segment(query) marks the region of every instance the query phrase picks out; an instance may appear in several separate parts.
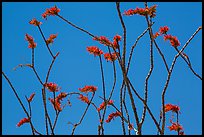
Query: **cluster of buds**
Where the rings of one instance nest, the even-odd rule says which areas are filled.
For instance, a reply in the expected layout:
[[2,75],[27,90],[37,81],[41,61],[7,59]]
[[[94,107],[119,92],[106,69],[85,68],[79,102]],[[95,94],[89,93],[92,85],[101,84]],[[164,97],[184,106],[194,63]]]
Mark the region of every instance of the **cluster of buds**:
[[97,89],[97,87],[93,86],[89,86],[87,85],[82,88],[80,88],[78,89],[82,92],[88,93],[86,92],[95,92]]
[[26,39],[29,43],[28,48],[35,48],[37,44],[35,43],[33,37],[27,34],[25,36],[25,41]]
[[117,111],[115,113],[111,113],[108,117],[109,118],[105,121],[108,123],[111,122],[112,118],[113,120],[115,116],[116,117],[121,116],[121,113]]
[[29,123],[30,122],[30,118],[25,118],[21,119],[17,125],[19,127],[25,123]]
[[166,104],[165,107],[165,112],[171,111],[174,112],[178,113],[180,109],[180,107],[176,105],[168,104]]
[[44,86],[51,92],[56,92],[60,90],[60,89],[57,84],[51,82],[49,83],[45,83]]
[[60,11],[60,9],[55,6],[53,7],[52,7],[48,9],[46,9],[46,10],[42,15],[43,18],[48,18],[46,17],[52,15],[53,16],[57,15]]
[[35,26],[38,26],[42,24],[42,22],[37,21],[35,18],[33,19],[28,23],[33,25]]
[[68,95],[66,94],[68,93],[62,92],[54,99],[52,98],[48,98],[52,104],[55,110],[62,111],[61,104],[62,99],[66,97]]
[[137,14],[143,16],[144,16],[148,15],[152,18],[156,16],[155,12],[156,14],[156,9],[157,5],[154,5],[149,8],[148,7],[144,8],[140,8],[136,7],[136,9],[130,9],[124,12],[124,16],[125,15],[129,16]]
[[55,38],[57,37],[57,34],[51,34],[50,36],[46,41],[47,44],[53,43]]
[[103,51],[98,48],[99,47],[94,46],[90,46],[86,48],[88,49],[87,50],[90,54],[94,54],[94,56],[99,56],[104,53],[103,52]]
[[80,93],[79,98],[80,100],[88,104],[91,102],[89,100],[88,97],[84,96],[81,94]]
[[117,55],[116,54],[118,53],[110,53],[112,54],[108,53],[106,53],[105,52],[104,57],[107,61],[112,61],[112,62],[116,60],[117,59]]
[[103,109],[108,105],[112,105],[113,104],[113,100],[109,100],[108,102],[104,102],[101,104],[100,105],[98,109],[97,110],[99,111]]

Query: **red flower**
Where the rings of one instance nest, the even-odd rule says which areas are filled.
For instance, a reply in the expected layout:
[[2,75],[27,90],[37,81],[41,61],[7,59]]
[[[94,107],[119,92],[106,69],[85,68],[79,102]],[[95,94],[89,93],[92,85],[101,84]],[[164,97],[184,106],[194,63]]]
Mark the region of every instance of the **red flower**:
[[31,102],[35,95],[35,93],[32,93],[28,99],[28,102]]
[[43,18],[48,18],[46,17],[52,15],[53,16],[57,15],[60,11],[60,9],[55,6],[53,7],[49,8],[51,9],[46,9],[46,10],[42,15]]
[[177,131],[183,130],[183,128],[180,124],[174,123],[173,122],[171,126],[169,126],[167,127],[171,130],[170,131],[174,130]]
[[159,31],[161,35],[162,34],[166,34],[169,29],[168,26],[163,26],[165,27],[160,27]]
[[29,48],[35,48],[37,44],[35,43],[33,37],[27,34],[25,36],[25,41],[26,39],[29,43],[28,49]]
[[89,100],[88,97],[84,96],[81,94],[80,93],[79,99],[84,102],[88,104],[91,102]]
[[94,54],[94,56],[99,56],[104,53],[103,52],[103,51],[98,48],[99,47],[93,46],[89,46],[88,48],[87,46],[87,51],[92,54]]
[[52,104],[55,110],[62,111],[61,104],[59,100],[59,99],[56,98],[54,102],[54,99],[50,98],[48,98]]
[[171,111],[174,112],[178,113],[180,109],[180,107],[176,105],[168,104],[166,104],[165,107],[165,112]]
[[68,95],[67,93],[63,92],[61,92],[56,98],[57,101],[59,102]]
[[97,87],[93,86],[86,86],[88,85],[84,86],[83,88],[79,88],[80,91],[83,92],[87,92],[85,93],[90,92],[95,92],[97,89]]
[[36,18],[32,19],[29,23],[35,26],[38,26],[42,24],[43,23],[38,21],[35,19]]
[[121,36],[120,35],[116,35],[115,37],[114,35],[113,42],[113,46],[116,50],[117,49],[119,48],[118,41],[122,40],[121,39]]
[[57,84],[50,82],[51,83],[46,83],[44,84],[46,88],[47,88],[51,91],[49,92],[56,92],[60,90],[60,89]]
[[180,45],[180,43],[177,38],[177,37],[170,35],[165,35],[164,38],[164,40],[170,40],[171,45],[174,47],[176,47]]
[[107,120],[106,121],[107,123],[111,122],[112,118],[113,120],[115,116],[116,117],[121,116],[121,113],[117,111],[118,112],[112,113],[109,115]]
[[107,53],[106,54],[105,52],[104,57],[107,61],[115,61],[117,59],[117,55],[116,54],[118,53],[111,53],[113,54]]
[[53,43],[55,38],[57,37],[57,34],[51,34],[50,36],[46,41],[47,44]]
[[19,127],[25,123],[29,123],[30,121],[30,119],[28,118],[25,118],[21,119],[19,123],[16,125]]
[[101,37],[95,37],[92,39],[100,42],[100,43],[105,45],[108,46],[112,46],[112,42],[109,40],[107,40],[109,39],[104,36],[99,36]]
[[154,39],[158,37],[160,34],[159,32],[156,32],[153,36]]
[[109,102],[108,103],[102,102],[104,103],[100,104],[99,108],[97,110],[99,111],[103,109],[108,105],[112,105],[113,104],[113,100],[109,100]]
[[138,15],[144,16],[148,15],[152,18],[156,16],[155,12],[156,14],[156,7],[158,6],[154,5],[149,8],[148,7],[146,8],[140,8],[136,7],[136,9],[130,9],[124,12],[124,15],[130,16],[136,14],[140,14]]

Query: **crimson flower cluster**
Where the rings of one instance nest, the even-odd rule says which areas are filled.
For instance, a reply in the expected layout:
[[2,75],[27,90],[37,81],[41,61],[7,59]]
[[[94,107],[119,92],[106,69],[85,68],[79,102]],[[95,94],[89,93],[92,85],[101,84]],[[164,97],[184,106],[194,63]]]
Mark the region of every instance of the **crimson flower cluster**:
[[38,26],[42,24],[42,22],[37,21],[35,18],[33,19],[28,23],[33,25],[35,26]]
[[109,102],[105,103],[107,102],[102,102],[104,103],[100,104],[99,108],[96,109],[99,111],[103,109],[108,105],[112,105],[113,104],[113,100],[109,100]]
[[50,36],[46,41],[47,44],[53,43],[55,38],[57,37],[57,34],[51,34]]
[[104,53],[103,52],[103,51],[98,48],[99,47],[94,46],[90,46],[86,48],[88,49],[87,50],[90,54],[94,54],[94,56],[99,56]]
[[156,32],[153,37],[155,38],[159,36],[160,35],[165,35],[163,37],[165,41],[168,40],[170,40],[171,45],[174,47],[176,47],[180,45],[180,43],[176,36],[168,35],[167,34],[167,33],[169,30],[168,26],[163,26],[165,27],[160,27],[159,32]]
[[114,112],[109,115],[107,120],[106,121],[107,123],[111,122],[112,118],[113,120],[115,116],[116,117],[121,116],[121,113],[117,111],[114,113]]
[[25,36],[25,41],[26,39],[29,43],[28,48],[35,48],[37,44],[35,43],[33,37],[27,34]]
[[171,111],[174,112],[178,113],[180,109],[180,107],[176,105],[168,104],[166,104],[165,107],[165,112]]
[[52,98],[48,98],[52,104],[55,110],[62,111],[61,104],[62,99],[66,97],[67,95],[67,93],[63,92],[61,92],[55,99],[55,100]]
[[93,86],[89,86],[87,85],[82,88],[80,88],[78,89],[82,92],[88,93],[86,92],[95,92],[97,89],[97,87]]
[[100,37],[96,36],[92,39],[100,42],[99,43],[103,44],[103,45],[112,47],[116,49],[120,48],[119,47],[119,46],[118,42],[121,40],[121,36],[119,35],[115,35],[113,39],[113,42],[110,41],[107,37],[103,36],[98,36]]
[[30,122],[30,118],[24,118],[20,120],[18,124],[17,122],[17,126],[19,127],[25,123],[29,123]]
[[51,83],[45,83],[44,86],[51,92],[56,92],[60,90],[60,89],[56,83],[49,82]]
[[42,15],[43,18],[48,18],[46,17],[52,15],[53,16],[57,15],[60,11],[60,9],[55,6],[53,7],[52,7],[48,9],[46,9],[46,10]]
[[183,127],[179,124],[177,123],[172,123],[172,125],[167,127],[170,129],[171,132],[173,130],[179,132],[179,135],[184,135]]
[[116,60],[117,59],[117,55],[116,54],[118,53],[110,53],[112,54],[108,53],[106,53],[105,52],[104,57],[107,61],[112,61],[112,62]]
[[155,12],[156,14],[156,9],[157,5],[154,5],[149,8],[148,7],[144,8],[140,8],[136,7],[136,9],[130,9],[124,12],[124,16],[125,15],[129,16],[137,14],[143,16],[144,16],[148,15],[152,18],[156,16]]
[[80,93],[79,98],[80,100],[88,104],[91,102],[89,100],[88,97],[84,96],[81,94]]

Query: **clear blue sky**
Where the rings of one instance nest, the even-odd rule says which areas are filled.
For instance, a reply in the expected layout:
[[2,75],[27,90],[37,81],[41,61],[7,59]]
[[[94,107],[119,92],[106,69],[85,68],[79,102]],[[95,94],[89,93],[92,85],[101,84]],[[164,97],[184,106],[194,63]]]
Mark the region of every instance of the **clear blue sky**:
[[[98,46],[103,50],[107,52],[107,48],[92,40],[90,36],[70,26],[57,17],[49,16],[47,21],[43,20],[41,16],[45,9],[57,5],[61,10],[59,14],[79,26],[98,36],[104,35],[111,39],[116,34],[122,35],[122,28],[118,16],[115,3],[111,2],[107,3],[103,2],[89,3],[74,2],[60,3],[54,2],[28,3],[20,2],[16,3],[8,2],[10,3],[3,2],[2,5],[2,34],[2,69],[10,79],[13,85],[16,89],[23,102],[27,108],[27,103],[24,95],[28,96],[35,91],[36,95],[32,103],[33,117],[33,123],[40,132],[45,133],[44,120],[44,112],[41,97],[41,86],[31,69],[24,67],[13,71],[13,68],[19,64],[31,63],[31,49],[28,49],[28,44],[24,37],[26,33],[32,35],[37,43],[35,51],[35,60],[37,72],[44,81],[51,58],[40,34],[37,28],[28,23],[32,18],[36,18],[43,23],[41,27],[47,39],[50,34],[59,34],[51,48],[55,55],[59,50],[60,53],[53,67],[49,80],[51,82],[55,82],[60,86],[62,91],[67,92],[78,91],[78,88],[88,85],[96,85],[98,89],[94,102],[98,105],[103,101],[97,96],[102,96],[102,85],[100,72],[99,59],[90,54],[86,51],[86,47],[94,45]],[[180,122],[184,128],[185,134],[202,134],[202,81],[193,75],[183,59],[179,58],[174,68],[166,95],[166,102],[179,105],[181,109]],[[166,25],[170,28],[169,33],[178,37],[181,44],[179,50],[195,31],[198,27],[202,25],[202,2],[191,3],[193,2],[183,3],[156,2],[147,4],[150,6],[157,4],[157,15],[154,19],[155,23],[153,27],[154,32],[158,31],[159,27]],[[26,124],[19,128],[15,127],[19,120],[26,116],[9,85],[2,76],[2,134],[6,135],[11,134],[31,134],[30,125]],[[129,74],[130,78],[141,96],[143,95],[145,78],[149,70],[149,36],[146,34],[139,42],[135,49]],[[149,99],[148,103],[154,114],[158,119],[161,102],[161,93],[164,86],[167,75],[163,62],[155,47],[154,48],[154,55],[155,67],[149,81]],[[55,130],[56,134],[71,134],[72,127],[66,123],[70,122],[77,123],[80,118],[86,106],[86,104],[77,99],[77,96],[71,96],[72,107],[66,107],[61,113]],[[137,38],[147,27],[144,17],[135,15],[130,17],[123,16],[127,29],[127,49],[129,50]],[[202,29],[191,42],[184,52],[189,56],[194,69],[199,75],[202,75]],[[97,134],[98,116],[94,108],[90,107],[82,124],[76,130],[75,134]],[[164,42],[163,38],[160,37],[156,39],[160,48],[165,55],[169,67],[176,53],[168,42]],[[113,73],[111,63],[103,61],[107,94],[110,92],[113,82]],[[116,118],[113,122],[105,124],[105,134],[122,134],[120,118]],[[116,106],[119,107],[119,90],[122,78],[120,69],[117,63],[117,84],[112,98],[115,102]],[[156,127],[148,114],[143,127],[143,134],[156,134]],[[137,7],[144,7],[144,3],[134,2],[121,3],[121,11]],[[48,110],[53,119],[54,110],[48,101]],[[116,110],[109,106],[107,113],[108,114]],[[129,104],[128,109],[133,120],[132,109]],[[166,134],[175,134],[175,132],[171,132],[166,128]],[[141,102],[135,99],[138,105],[141,106]],[[169,112],[167,119],[172,116]],[[46,95],[52,97],[51,92]],[[170,126],[170,122],[167,122],[166,126]],[[141,117],[141,110],[138,115]]]

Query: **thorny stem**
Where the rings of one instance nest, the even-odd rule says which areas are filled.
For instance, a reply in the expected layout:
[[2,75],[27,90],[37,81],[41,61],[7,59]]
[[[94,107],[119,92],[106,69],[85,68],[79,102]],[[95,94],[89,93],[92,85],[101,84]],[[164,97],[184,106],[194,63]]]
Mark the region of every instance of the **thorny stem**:
[[39,25],[37,26],[42,36],[48,50],[52,57],[53,59],[54,57],[54,56],[49,47],[46,41],[46,39],[42,31],[42,30]]
[[92,37],[96,37],[94,35],[87,31],[75,25],[69,21],[58,14],[55,16],[57,16],[63,20],[67,23],[75,28],[80,30],[86,33]]
[[73,127],[72,134],[70,135],[74,135],[74,134],[76,127],[80,125],[83,120],[83,118],[84,118],[91,103],[94,97],[95,93],[96,92],[93,92],[92,97],[84,112],[79,122],[75,124],[74,125],[74,129]]
[[[144,99],[145,103],[147,103],[148,95],[148,81],[152,73],[154,67],[153,56],[153,43],[154,39],[153,38],[153,34],[151,26],[152,22],[151,20],[149,21],[148,15],[145,16],[149,30],[149,34],[151,42],[150,40],[150,67],[149,71],[145,80],[145,95]],[[140,124],[142,128],[142,126],[145,119],[146,113],[146,111],[147,107],[144,105],[142,116]],[[144,5],[147,7],[147,4]]]
[[[26,109],[22,102],[15,89],[9,79],[2,70],[2,73],[5,78],[9,84],[13,91],[17,99],[24,111],[28,118],[32,118],[29,116],[29,114]],[[34,131],[36,131],[34,128],[33,124],[32,123],[30,119],[30,123],[29,121],[32,130],[32,134],[35,135]]]
[[[182,55],[184,54],[180,54],[181,58],[182,57],[189,67],[193,74],[201,80],[202,80],[202,77],[195,72],[192,67],[190,63],[191,62],[188,62],[184,56]],[[175,47],[175,49],[179,54],[179,51],[177,47]]]
[[116,2],[116,4],[118,15],[120,19],[121,24],[123,29],[123,41],[124,39],[123,44],[123,48],[122,63],[123,67],[125,67],[125,61],[126,47],[126,29],[125,24],[122,17],[120,9],[120,2]]
[[[102,62],[101,55],[99,56],[100,66],[101,73],[102,81],[103,89],[103,93],[104,103],[106,101],[106,97],[105,84],[104,75]],[[103,123],[104,121],[105,111],[104,109],[104,113],[103,113],[101,125],[102,135],[104,135]]]
[[176,54],[178,55],[175,55],[174,60],[173,58],[172,64],[169,70],[166,82],[164,88],[162,92],[162,130],[161,134],[163,135],[164,134],[165,126],[165,94],[170,80],[171,74],[172,72],[177,59],[178,58],[181,53],[182,55],[183,50],[187,47],[190,42],[199,31],[199,29],[200,31],[202,27],[199,27],[196,31],[189,39],[184,45],[181,50]]

